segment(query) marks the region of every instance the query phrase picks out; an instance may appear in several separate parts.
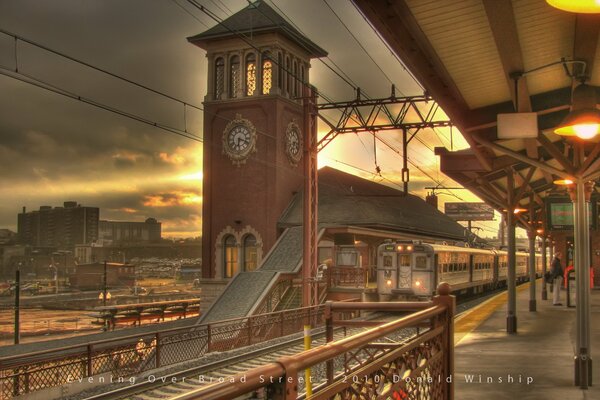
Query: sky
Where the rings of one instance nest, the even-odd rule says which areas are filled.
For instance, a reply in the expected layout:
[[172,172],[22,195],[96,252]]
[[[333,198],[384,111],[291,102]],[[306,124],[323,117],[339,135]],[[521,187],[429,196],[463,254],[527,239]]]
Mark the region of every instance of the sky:
[[[100,207],[100,219],[140,221],[152,216],[162,222],[164,237],[191,237],[200,235],[202,199],[202,140],[186,138],[14,79],[34,79],[81,97],[187,133],[195,138],[202,138],[202,111],[129,84],[0,33],[0,74],[0,90],[0,228],[16,229],[17,214],[23,206],[33,211],[44,205],[58,206],[73,199],[83,205]],[[0,29],[7,31],[200,108],[206,92],[206,53],[185,39],[206,30],[218,23],[184,0],[52,0],[0,0]],[[355,98],[352,87],[329,69],[326,64],[338,71],[370,97],[388,97],[394,82],[397,95],[419,95],[424,91],[392,54],[348,0],[268,0],[269,5],[281,11],[301,32],[330,53],[326,59],[312,61],[311,83],[335,102]],[[382,174],[376,175],[372,135],[364,133],[339,136],[319,154],[319,166],[327,165],[401,189],[402,159],[397,153],[378,142],[375,155]],[[432,152],[434,146],[450,147],[450,129],[421,131],[409,147],[411,175],[410,193],[425,197],[425,187],[439,184],[451,187],[458,186],[439,171],[439,160]],[[249,4],[243,0],[198,0],[221,20]],[[445,201],[480,201],[466,190],[440,190],[440,209]],[[496,236],[497,222],[472,224],[483,228],[478,234],[487,237]],[[385,132],[385,140],[401,150],[400,132]],[[467,147],[456,128],[452,135],[454,150]],[[322,123],[318,129],[322,135],[327,127]],[[326,117],[335,118],[337,114],[329,112]]]

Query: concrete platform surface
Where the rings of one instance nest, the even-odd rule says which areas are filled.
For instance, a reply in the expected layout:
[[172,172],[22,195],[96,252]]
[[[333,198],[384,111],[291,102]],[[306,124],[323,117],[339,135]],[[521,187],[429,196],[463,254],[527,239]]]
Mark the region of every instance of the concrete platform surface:
[[[457,320],[457,329],[455,353],[455,372],[452,379],[455,384],[455,396],[456,400],[507,399],[515,400],[544,399],[576,400],[583,399],[600,399],[600,294],[599,290],[591,290],[591,351],[593,363],[593,386],[585,391],[574,385],[574,360],[576,337],[576,308],[566,308],[565,292],[560,293],[563,306],[552,306],[551,293],[547,293],[550,300],[541,300],[541,282],[537,281],[537,312],[529,312],[529,292],[526,287],[519,287],[517,293],[517,334],[506,334],[506,295],[485,303],[471,314]],[[470,326],[471,332],[461,332],[460,326]]]

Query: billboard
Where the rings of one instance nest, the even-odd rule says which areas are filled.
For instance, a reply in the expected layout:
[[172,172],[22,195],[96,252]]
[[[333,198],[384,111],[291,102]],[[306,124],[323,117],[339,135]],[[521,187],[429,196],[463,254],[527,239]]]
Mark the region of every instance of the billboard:
[[488,204],[481,202],[473,202],[469,203],[465,202],[447,202],[445,205],[445,214],[456,221],[488,221],[494,219],[494,209]]

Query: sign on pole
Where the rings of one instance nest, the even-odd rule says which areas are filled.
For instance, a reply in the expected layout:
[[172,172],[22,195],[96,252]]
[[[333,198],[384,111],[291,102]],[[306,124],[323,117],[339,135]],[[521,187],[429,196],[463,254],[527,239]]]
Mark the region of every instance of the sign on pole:
[[470,203],[464,202],[447,202],[445,205],[445,214],[456,221],[488,221],[494,219],[494,209],[488,204],[481,202],[474,202]]

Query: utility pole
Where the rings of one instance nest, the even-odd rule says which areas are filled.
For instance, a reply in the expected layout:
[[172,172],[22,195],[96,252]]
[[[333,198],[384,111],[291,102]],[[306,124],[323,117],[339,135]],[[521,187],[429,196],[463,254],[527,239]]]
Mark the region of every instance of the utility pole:
[[14,344],[20,344],[20,269],[17,269],[15,279],[15,295],[14,318]]

